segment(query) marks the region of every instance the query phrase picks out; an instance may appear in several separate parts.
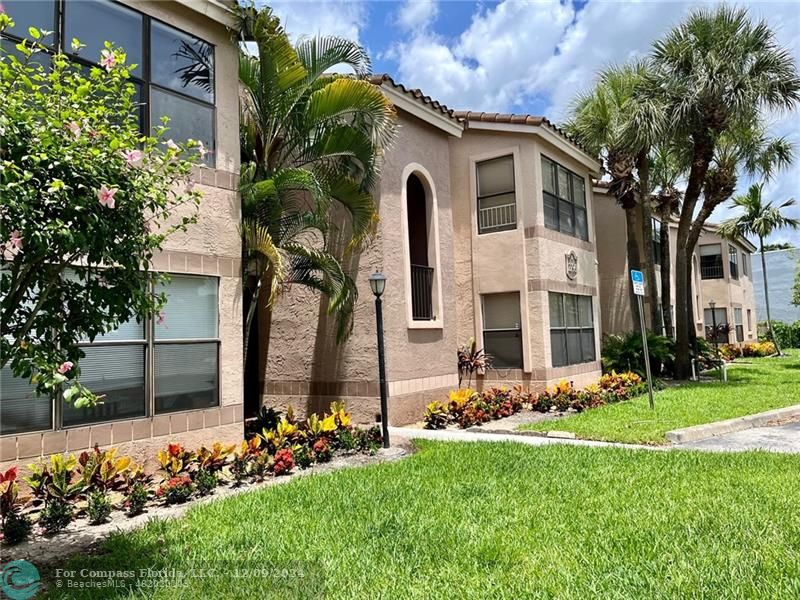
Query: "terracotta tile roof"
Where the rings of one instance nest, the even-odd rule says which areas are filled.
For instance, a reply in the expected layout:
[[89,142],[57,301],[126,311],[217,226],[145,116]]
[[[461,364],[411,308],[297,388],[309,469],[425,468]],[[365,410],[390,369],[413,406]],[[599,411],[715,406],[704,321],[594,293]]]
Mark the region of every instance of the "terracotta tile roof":
[[487,123],[495,123],[539,126],[544,125],[549,128],[588,155],[594,158],[591,152],[590,152],[562,129],[555,125],[546,117],[523,114],[492,113],[473,111],[455,111],[456,117],[467,122],[472,121]]
[[395,82],[393,78],[387,74],[374,75],[369,77],[369,81],[375,85],[381,86],[387,84],[434,110],[457,122],[461,123],[463,121],[455,116],[455,111],[449,108],[445,105],[425,94],[419,88],[408,88],[403,84]]

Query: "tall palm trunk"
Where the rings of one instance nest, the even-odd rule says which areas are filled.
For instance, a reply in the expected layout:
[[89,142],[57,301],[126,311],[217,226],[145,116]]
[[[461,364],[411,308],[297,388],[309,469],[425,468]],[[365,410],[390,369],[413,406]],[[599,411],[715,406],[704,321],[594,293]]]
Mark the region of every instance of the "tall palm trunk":
[[649,168],[647,152],[641,152],[637,158],[637,168],[639,175],[639,182],[642,219],[641,228],[643,241],[643,265],[646,278],[650,317],[651,330],[659,335],[662,331],[661,313],[659,309],[659,296],[656,284],[655,263],[653,249],[652,210],[649,200]]
[[[640,270],[641,266],[639,248],[637,238],[636,204],[629,208],[625,208],[626,227],[628,268],[631,270]],[[628,276],[628,285],[629,299],[633,321],[633,330],[636,332],[641,332],[640,317],[637,298],[634,292],[632,282]]]
[[673,337],[674,331],[672,319],[671,302],[671,258],[669,234],[669,222],[670,214],[668,210],[660,215],[662,225],[660,231],[660,245],[662,250],[661,255],[660,271],[661,289],[662,315],[665,333],[669,337]]
[[777,354],[781,356],[782,352],[772,326],[770,310],[769,294],[768,289],[768,279],[766,262],[765,258],[764,243],[763,237],[759,235],[760,246],[760,250],[764,288],[766,310],[767,316],[767,321],[769,334],[775,346]]
[[693,318],[689,311],[691,306],[691,257],[695,247],[688,245],[694,212],[702,189],[703,183],[714,153],[714,144],[709,131],[704,129],[693,135],[693,158],[680,217],[676,242],[675,282],[676,288],[675,308],[676,312],[676,344],[675,375],[676,379],[688,379],[691,373],[690,341],[695,334]]

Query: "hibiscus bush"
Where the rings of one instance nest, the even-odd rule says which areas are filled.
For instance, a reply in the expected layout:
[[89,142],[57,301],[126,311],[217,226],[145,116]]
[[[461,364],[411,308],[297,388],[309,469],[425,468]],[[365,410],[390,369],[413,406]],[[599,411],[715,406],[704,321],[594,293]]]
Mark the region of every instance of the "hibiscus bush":
[[[151,260],[171,232],[184,229],[195,220],[200,193],[192,188],[191,169],[206,150],[193,140],[181,146],[170,139],[167,120],[150,135],[140,133],[139,108],[124,51],[107,43],[101,57],[85,57],[99,61],[100,66],[87,68],[72,62],[63,52],[51,55],[48,61],[37,61],[45,34],[32,28],[28,31],[34,41],[16,45],[16,55],[0,50],[0,238],[0,328],[0,366],[9,365],[15,376],[32,379],[41,395],[63,390],[65,399],[83,407],[98,399],[79,383],[81,352],[77,343],[111,331],[125,321],[157,313],[165,297],[151,293],[150,282],[160,277],[149,271]],[[10,24],[9,16],[0,13],[0,32]],[[189,205],[178,216],[175,209],[181,205]],[[73,49],[80,49],[80,43],[73,39]]]

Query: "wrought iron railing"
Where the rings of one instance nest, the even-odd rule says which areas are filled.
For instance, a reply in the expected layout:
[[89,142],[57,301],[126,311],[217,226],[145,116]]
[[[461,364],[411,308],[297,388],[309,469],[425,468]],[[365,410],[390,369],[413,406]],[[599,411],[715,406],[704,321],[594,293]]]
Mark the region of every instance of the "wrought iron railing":
[[509,204],[480,208],[478,214],[479,233],[484,233],[514,228],[516,225],[516,203],[509,203]]
[[716,255],[714,256],[701,256],[700,273],[701,271],[701,279],[705,280],[710,279],[722,279],[724,276],[722,260],[720,255]]
[[434,269],[431,267],[411,264],[412,320],[433,320],[434,316],[433,312],[432,293]]

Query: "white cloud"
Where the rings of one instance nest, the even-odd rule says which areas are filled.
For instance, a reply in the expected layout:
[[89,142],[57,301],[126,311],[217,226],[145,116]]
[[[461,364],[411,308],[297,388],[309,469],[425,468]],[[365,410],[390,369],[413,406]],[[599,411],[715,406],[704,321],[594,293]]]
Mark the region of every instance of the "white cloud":
[[293,40],[301,36],[332,35],[339,36],[358,41],[362,38],[361,33],[367,22],[367,3],[341,0],[313,1],[292,1],[276,0],[265,3],[271,6]]
[[386,55],[398,63],[398,79],[411,86],[422,88],[425,92],[454,107],[490,110],[506,110],[515,106],[519,109],[528,94],[526,84],[534,75],[541,62],[548,58],[574,17],[574,11],[556,0],[533,3],[504,2],[491,9],[479,8],[469,27],[451,42],[426,30],[418,31],[410,40],[395,43]]
[[396,19],[399,26],[407,31],[413,31],[427,28],[433,23],[438,14],[438,2],[435,0],[406,0],[398,10]]

